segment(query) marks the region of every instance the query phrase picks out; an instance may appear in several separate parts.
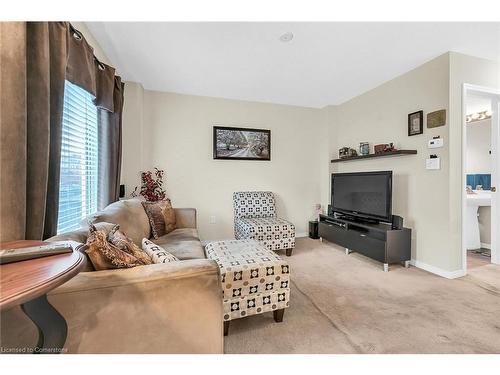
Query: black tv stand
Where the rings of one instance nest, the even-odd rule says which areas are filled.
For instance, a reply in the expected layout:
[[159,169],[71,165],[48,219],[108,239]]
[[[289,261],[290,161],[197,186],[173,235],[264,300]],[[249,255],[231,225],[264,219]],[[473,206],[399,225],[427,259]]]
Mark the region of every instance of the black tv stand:
[[318,230],[319,231],[320,241],[324,239],[342,246],[346,248],[346,254],[355,251],[383,263],[384,272],[389,270],[389,264],[399,263],[402,262],[408,268],[411,257],[411,228],[392,229],[390,224],[360,222],[348,219],[344,217],[337,217],[324,215],[320,215]]

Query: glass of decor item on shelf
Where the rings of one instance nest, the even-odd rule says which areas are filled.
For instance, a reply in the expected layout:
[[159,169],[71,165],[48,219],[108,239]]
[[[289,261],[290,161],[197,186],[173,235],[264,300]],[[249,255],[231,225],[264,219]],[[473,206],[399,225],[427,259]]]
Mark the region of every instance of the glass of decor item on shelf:
[[369,155],[369,143],[367,142],[361,142],[359,145],[359,151],[360,155]]

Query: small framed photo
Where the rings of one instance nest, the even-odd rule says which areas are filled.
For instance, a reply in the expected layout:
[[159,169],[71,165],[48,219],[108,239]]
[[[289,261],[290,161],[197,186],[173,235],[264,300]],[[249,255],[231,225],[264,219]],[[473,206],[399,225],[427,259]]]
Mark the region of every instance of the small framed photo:
[[423,111],[419,111],[412,113],[408,114],[408,136],[418,135],[419,134],[423,134]]

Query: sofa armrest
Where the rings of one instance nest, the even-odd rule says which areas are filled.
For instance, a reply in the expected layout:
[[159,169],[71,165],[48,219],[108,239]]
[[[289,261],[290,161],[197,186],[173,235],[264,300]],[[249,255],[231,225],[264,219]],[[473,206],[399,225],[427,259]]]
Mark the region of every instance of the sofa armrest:
[[[68,326],[68,335],[65,346],[69,353],[223,353],[222,298],[216,262],[205,259],[198,259],[122,269],[81,273],[66,283],[49,293],[48,298],[50,302],[66,319]],[[27,335],[27,331],[36,329],[22,314],[19,309],[13,309],[2,313],[2,321],[9,329],[11,338],[18,342],[20,333]],[[2,332],[3,337],[8,332]]]
[[89,273],[81,273],[69,281],[50,292],[51,296],[95,289],[109,288],[130,286],[137,284],[160,281],[166,283],[172,280],[181,279],[187,279],[199,276],[203,276],[207,275],[214,276],[218,279],[218,267],[215,262],[207,259],[195,259],[191,260],[185,260],[166,263],[154,264],[129,268],[103,270]]
[[179,228],[192,228],[196,229],[197,228],[197,224],[196,209],[192,208],[174,208],[175,213],[176,217],[176,227]]
[[65,241],[73,241],[85,244],[87,239],[88,233],[88,228],[84,227],[79,228],[79,229],[54,236],[44,241],[50,242]]

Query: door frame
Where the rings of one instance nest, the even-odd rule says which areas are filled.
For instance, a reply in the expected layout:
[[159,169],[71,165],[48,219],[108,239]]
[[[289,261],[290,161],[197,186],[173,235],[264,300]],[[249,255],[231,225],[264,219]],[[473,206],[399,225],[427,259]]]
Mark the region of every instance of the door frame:
[[[497,98],[497,103],[496,108],[492,108],[493,115],[492,118],[492,128],[493,126],[493,121],[496,121],[496,144],[492,144],[492,154],[494,148],[497,159],[500,160],[500,115],[499,111],[500,95],[500,89],[499,89],[464,83],[462,90],[462,176],[461,180],[462,202],[462,269],[467,275],[467,258],[466,235],[466,212],[467,196],[465,188],[466,184],[466,161],[467,133],[466,112],[467,96],[470,94],[477,94],[490,97]],[[491,259],[491,263],[500,264],[500,240],[498,228],[500,224],[499,218],[500,212],[494,212],[492,204],[491,231],[492,240]],[[495,201],[497,210],[500,210],[500,202],[497,195]],[[497,170],[496,180],[500,180],[500,170]],[[496,181],[497,190],[500,187],[498,183],[500,181]],[[494,139],[492,132],[492,140]]]

